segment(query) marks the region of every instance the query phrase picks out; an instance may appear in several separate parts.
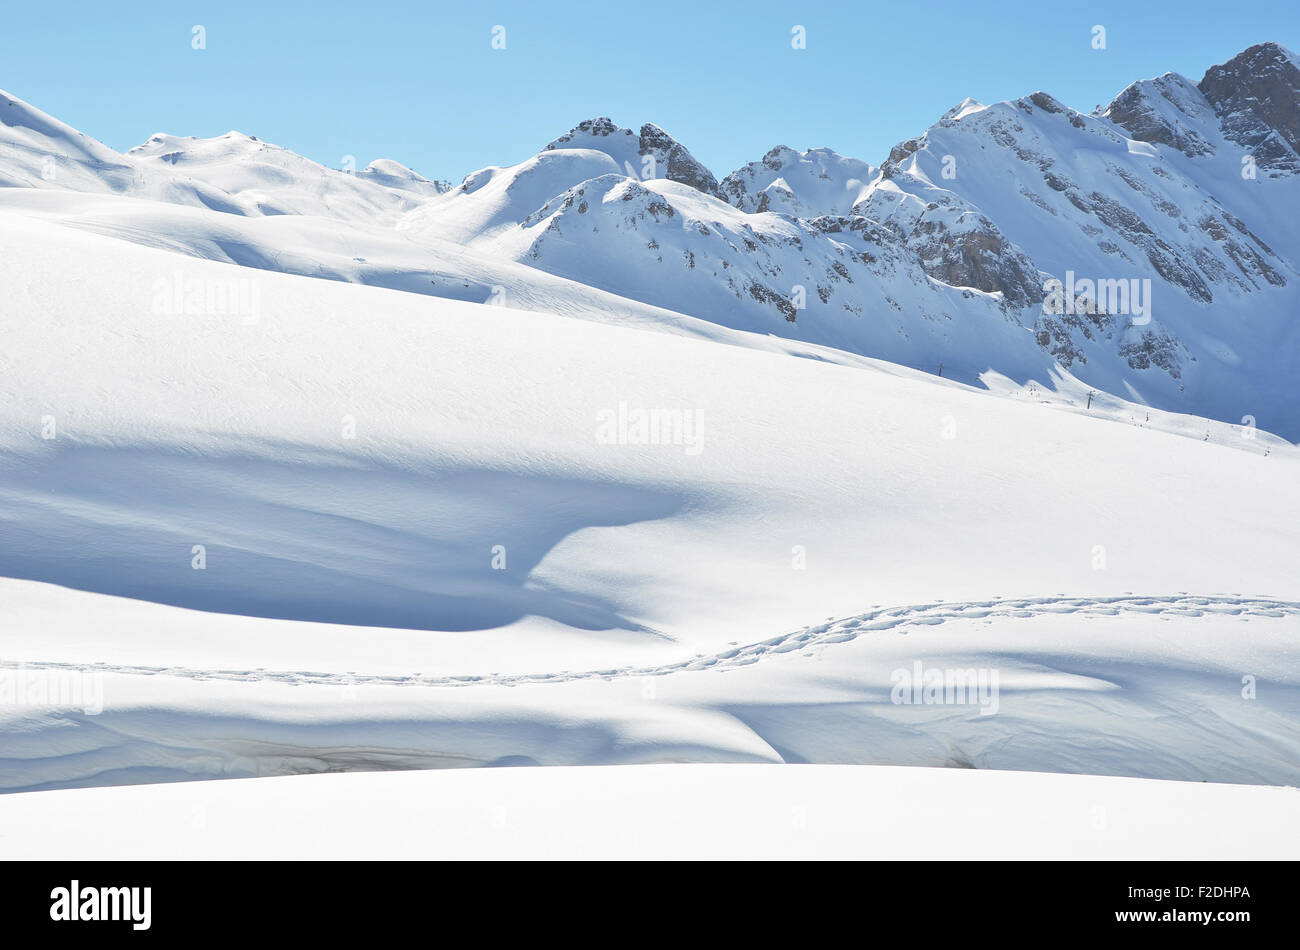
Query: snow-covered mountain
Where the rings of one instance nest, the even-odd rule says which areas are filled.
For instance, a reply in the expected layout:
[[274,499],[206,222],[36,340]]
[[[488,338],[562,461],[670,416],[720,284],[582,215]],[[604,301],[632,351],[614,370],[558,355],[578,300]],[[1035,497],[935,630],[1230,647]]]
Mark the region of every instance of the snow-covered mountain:
[[[1237,421],[1248,415],[1295,438],[1300,432],[1295,391],[1288,379],[1300,353],[1300,326],[1294,319],[1300,248],[1288,218],[1300,204],[1300,179],[1241,176],[1243,149],[1230,146],[1211,108],[1188,81],[1169,76],[1124,91],[1107,114],[1130,120],[1139,131],[1131,133],[1107,117],[1081,115],[1043,93],[983,108],[968,104],[917,138],[896,147],[856,212],[897,232],[936,279],[998,293],[1047,353],[1092,385],[1145,402]],[[1044,277],[1071,283],[1088,282],[1095,305],[1044,313]],[[1135,136],[1149,133],[1158,115],[1180,103],[1180,134],[1193,154]],[[1101,300],[1103,286],[1122,292],[1117,299]]]
[[1227,63],[1211,67],[1197,87],[1213,107],[1226,139],[1249,152],[1257,163],[1279,177],[1300,172],[1300,98],[1295,94],[1300,85],[1300,56],[1273,42],[1250,47]]
[[738,329],[793,338],[935,371],[946,363],[946,375],[973,382],[991,366],[981,351],[995,346],[1001,355],[999,368],[1010,375],[1047,377],[1052,364],[993,295],[931,279],[913,253],[891,231],[866,218],[819,214],[811,218],[743,211],[716,198],[690,173],[688,179],[629,177],[618,161],[631,164],[635,140],[617,130],[597,137],[582,130],[612,128],[604,119],[583,124],[531,159],[509,168],[490,168],[470,175],[461,185],[409,214],[399,226],[412,240],[457,243],[491,258],[512,260],[582,284]]
[[822,215],[848,215],[867,192],[869,183],[877,177],[879,170],[863,161],[844,157],[827,148],[811,149],[801,153],[786,146],[776,146],[758,161],[750,163],[727,176],[720,186],[725,201],[746,212],[776,211],[793,217],[816,217]]
[[[1043,93],[986,106],[967,99],[874,166],[822,149],[779,148],[720,180],[663,128],[587,120],[516,164],[482,168],[449,189],[391,161],[339,172],[239,133],[204,139],[158,136],[122,155],[9,96],[0,106],[0,584],[0,791],[343,771],[527,765],[783,762],[1054,771],[1179,780],[1295,784],[1300,773],[1300,690],[1295,645],[1300,616],[1300,446],[1297,401],[1294,121],[1295,57],[1261,46],[1193,82],[1171,75],[1132,86],[1098,114],[1082,115]],[[1107,799],[1084,782],[1068,799],[1125,814],[1104,843],[1130,840],[1134,787]],[[1084,279],[1133,292],[1101,308],[1063,306]],[[984,686],[926,699],[934,675]],[[1026,796],[1047,784],[990,783]],[[957,786],[925,783],[932,802]]]
[[165,168],[188,179],[200,181],[238,199],[252,213],[267,215],[291,214],[341,218],[357,221],[383,221],[413,208],[418,200],[447,190],[447,184],[429,181],[394,160],[379,160],[359,172],[330,169],[279,146],[261,142],[256,138],[232,131],[220,137],[203,139],[156,134],[125,154],[140,167],[151,170]]
[[111,194],[208,209],[241,216],[308,215],[378,223],[413,208],[418,201],[446,190],[448,185],[427,180],[396,162],[380,159],[359,172],[333,170],[285,149],[233,131],[212,139],[184,138],[158,133],[123,155],[0,89],[0,187],[53,189],[98,194]]
[[[1300,247],[1290,220],[1300,204],[1300,180],[1288,172],[1300,86],[1293,53],[1267,43],[1209,70],[1200,85],[1173,74],[1129,86],[1100,115],[1083,115],[1042,92],[989,106],[965,99],[923,135],[898,145],[879,169],[821,148],[800,153],[783,146],[724,178],[716,190],[683,148],[678,170],[649,181],[629,176],[646,154],[645,139],[602,118],[583,123],[535,158],[508,169],[488,169],[407,217],[409,233],[466,242],[566,278],[731,326],[822,343],[974,382],[989,368],[1021,380],[1048,377],[1053,362],[1100,389],[1148,404],[1267,427],[1300,438],[1300,404],[1289,377],[1300,359],[1300,326],[1294,318]],[[1061,300],[1052,299],[1053,278],[1062,284]]]
[[102,194],[128,195],[164,202],[201,207],[237,214],[248,213],[245,205],[219,190],[204,183],[168,173],[141,168],[138,163],[22,101],[0,90],[0,185],[11,188],[53,189]]
[[545,150],[589,150],[601,152],[611,157],[621,170],[641,179],[664,178],[687,185],[703,193],[720,197],[718,184],[713,174],[682,145],[666,132],[653,124],[644,124],[638,134],[614,124],[610,119],[602,117],[584,122],[547,145]]
[[[58,205],[0,194],[8,207],[191,255],[460,299],[578,311],[634,310],[665,326],[691,320],[845,350],[979,385],[990,371],[1023,384],[1053,385],[1066,376],[1140,404],[1256,426],[1300,439],[1300,410],[1291,379],[1300,359],[1300,324],[1294,317],[1300,274],[1300,242],[1291,221],[1300,205],[1300,71],[1295,54],[1272,43],[1252,47],[1193,82],[1174,73],[1132,84],[1096,114],[1082,114],[1042,92],[988,106],[967,98],[876,166],[821,148],[800,152],[782,145],[720,180],[669,133],[650,123],[635,131],[603,117],[582,122],[517,165],[484,167],[452,188],[385,160],[356,173],[335,170],[238,132],[204,140],[158,134],[123,156],[9,96],[5,96],[0,182],[13,186],[122,196],[228,214],[154,212],[145,228],[111,218],[118,205]],[[291,217],[301,224],[235,225],[229,217]]]

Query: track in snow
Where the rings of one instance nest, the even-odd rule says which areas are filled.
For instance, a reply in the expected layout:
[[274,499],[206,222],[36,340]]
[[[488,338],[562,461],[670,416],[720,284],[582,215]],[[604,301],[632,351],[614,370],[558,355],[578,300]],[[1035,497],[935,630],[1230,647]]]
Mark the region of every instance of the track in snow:
[[428,676],[422,675],[380,675],[264,670],[218,670],[97,663],[81,664],[37,661],[18,663],[0,660],[0,669],[54,670],[176,677],[195,679],[283,683],[293,685],[370,685],[444,687],[483,685],[513,686],[633,677],[647,677],[702,670],[726,670],[751,665],[761,659],[814,646],[846,642],[868,633],[893,630],[903,632],[909,627],[938,625],[951,620],[994,619],[1021,619],[1053,614],[1107,616],[1136,613],[1194,618],[1206,615],[1271,617],[1300,616],[1300,603],[1241,596],[1177,596],[1051,597],[954,603],[939,602],[874,609],[851,617],[827,621],[749,645],[734,647],[722,652],[663,665],[545,673]]

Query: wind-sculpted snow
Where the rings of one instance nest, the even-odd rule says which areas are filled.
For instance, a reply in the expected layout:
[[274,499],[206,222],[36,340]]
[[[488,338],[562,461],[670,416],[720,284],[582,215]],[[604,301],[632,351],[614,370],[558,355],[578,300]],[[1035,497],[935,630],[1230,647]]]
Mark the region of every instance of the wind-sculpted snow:
[[553,685],[579,681],[655,677],[702,670],[729,671],[787,653],[846,642],[880,632],[910,633],[912,627],[931,627],[953,621],[1001,622],[1045,616],[1114,617],[1125,613],[1154,616],[1162,619],[1216,617],[1300,619],[1300,603],[1248,597],[1180,594],[1168,596],[1051,597],[957,603],[932,603],[873,609],[854,616],[818,623],[766,640],[667,664],[589,670],[503,674],[369,674],[362,672],[335,673],[260,669],[256,670],[196,669],[174,666],[148,666],[100,663],[82,664],[30,661],[19,664],[0,660],[0,669],[38,670],[171,677],[251,683],[275,683],[298,686],[368,686],[443,687]]
[[[582,530],[671,516],[682,502],[670,493],[572,477],[540,478],[436,460],[415,468],[374,465],[319,449],[303,458],[301,446],[262,445],[253,450],[203,453],[140,447],[125,451],[85,445],[65,447],[6,476],[0,494],[7,511],[0,576],[54,581],[75,588],[201,610],[295,620],[443,630],[474,630],[505,625],[527,617],[545,617],[578,629],[639,628],[601,599],[567,592],[560,586],[525,583],[539,562],[567,536]],[[219,584],[171,552],[188,550],[194,538],[205,538],[204,553],[223,578]],[[507,541],[511,570],[483,570],[483,553]],[[92,531],[94,549],[70,559],[63,544],[73,546]]]
[[[1100,773],[1156,778],[1285,784],[1296,782],[1300,691],[1292,669],[1276,669],[1300,629],[1300,604],[1248,597],[1175,595],[1167,597],[1050,597],[878,609],[709,656],[663,665],[503,676],[310,672],[27,662],[0,667],[0,677],[98,678],[107,704],[92,715],[60,710],[8,714],[0,771],[4,791],[313,772],[519,765],[608,765],[644,762],[777,762],[909,765]],[[917,666],[998,673],[987,696],[915,703],[897,684]],[[1240,669],[1256,670],[1261,700],[1240,698]]]
[[[1246,586],[1250,578],[1287,594],[1292,540],[1262,527],[1300,517],[1286,445],[1248,428],[1162,418],[1113,400],[1089,407],[1083,392],[1062,404],[988,393],[877,363],[834,363],[829,352],[721,346],[701,335],[677,335],[186,259],[179,283],[224,290],[232,278],[246,295],[177,307],[175,255],[16,216],[0,240],[11,267],[5,273],[1,490],[9,501],[0,553],[11,575],[180,605],[281,617],[437,628],[531,614],[578,620],[558,605],[565,597],[589,604],[611,629],[686,631],[698,609],[723,617],[736,598],[766,600],[772,624],[852,606],[863,573],[923,597],[939,594],[923,577],[960,577],[975,596],[989,577],[1029,579],[1066,592],[1094,582],[1093,547],[1129,551],[1105,575],[1114,590]],[[603,220],[611,245],[627,208],[672,198],[675,218],[704,224],[710,247],[725,248],[743,214],[704,222],[682,197],[685,186],[612,180],[583,215],[575,198],[565,221]],[[436,609],[432,597],[459,584],[511,596]],[[919,575],[881,535],[901,538],[931,565]],[[810,247],[827,247],[778,216],[767,217]],[[78,283],[58,283],[71,250],[78,254]],[[810,573],[791,567],[794,548],[815,553]],[[193,571],[190,548],[207,545],[209,569]],[[971,512],[1001,511],[993,536]],[[494,544],[511,551],[503,573],[491,567]],[[1222,557],[1208,560],[1196,546],[1214,536]],[[626,419],[653,413],[662,423],[629,428]]]

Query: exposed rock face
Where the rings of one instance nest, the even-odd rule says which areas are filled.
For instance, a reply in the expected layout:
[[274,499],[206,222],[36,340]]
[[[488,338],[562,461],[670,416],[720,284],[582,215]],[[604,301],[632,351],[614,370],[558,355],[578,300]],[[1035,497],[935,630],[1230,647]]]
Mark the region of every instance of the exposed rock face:
[[711,171],[691,155],[688,150],[664,130],[650,123],[643,125],[639,135],[630,129],[619,126],[606,116],[583,121],[567,133],[548,144],[546,150],[569,148],[587,148],[606,152],[633,178],[664,178],[684,184],[704,193],[721,198],[717,180]]
[[1281,173],[1294,174],[1300,171],[1300,58],[1274,42],[1250,47],[1226,63],[1209,68],[1198,87],[1219,115],[1226,137],[1252,152],[1261,167]]
[[639,139],[639,152],[640,156],[653,155],[657,163],[663,170],[663,177],[689,186],[718,198],[722,197],[717,180],[711,171],[692,156],[688,150],[667,133],[655,125],[648,123],[641,128]]
[[915,194],[889,189],[876,189],[855,208],[855,213],[880,222],[895,233],[917,256],[926,274],[945,283],[1002,295],[1004,308],[1018,310],[1042,301],[1043,277],[1027,254],[1006,238],[990,219],[969,203],[950,192],[931,188]]
[[[611,141],[635,146],[636,156],[653,155],[665,177],[722,199],[746,214],[773,212],[792,222],[793,237],[758,228],[731,238],[719,223],[680,224],[733,245],[742,256],[706,247],[682,248],[673,258],[694,274],[720,260],[718,277],[735,297],[769,306],[794,323],[805,315],[788,309],[786,284],[807,285],[811,301],[855,314],[872,312],[859,287],[905,267],[940,286],[978,292],[1026,331],[1039,349],[1066,367],[1109,367],[1180,385],[1197,358],[1182,334],[1201,331],[1187,306],[1230,306],[1241,295],[1287,285],[1297,269],[1205,186],[1206,177],[1178,161],[1235,160],[1235,146],[1252,149],[1261,167],[1273,175],[1289,174],[1297,158],[1294,145],[1300,125],[1296,57],[1267,43],[1210,70],[1200,85],[1174,73],[1130,85],[1101,114],[1083,115],[1043,91],[989,107],[969,99],[951,109],[926,133],[897,144],[879,169],[821,148],[802,152],[780,145],[717,182],[672,137],[650,125],[638,136],[603,119],[582,124],[558,143],[604,140],[603,148],[619,160]],[[1057,313],[1044,309],[1045,282],[1068,273],[1113,283],[1147,282],[1157,303],[1134,324],[1130,315],[1101,307]],[[672,194],[626,193],[642,217],[624,217],[623,225],[640,230],[669,220]],[[771,248],[775,243],[804,257],[799,267]],[[657,233],[650,241],[659,264],[668,241]],[[532,251],[542,261],[545,235]],[[679,208],[676,220],[692,217]]]
[[550,149],[568,147],[581,137],[604,137],[612,135],[632,136],[631,130],[619,126],[606,116],[582,121],[567,133],[548,144],[545,148]]
[[1132,369],[1143,370],[1156,366],[1168,373],[1175,379],[1181,378],[1181,370],[1185,356],[1185,347],[1180,344],[1178,340],[1165,331],[1144,331],[1121,344],[1119,351]]
[[882,273],[902,287],[924,279],[911,254],[892,233],[861,217],[750,221],[748,215],[715,203],[684,199],[682,192],[614,174],[580,183],[524,218],[521,226],[533,236],[525,258],[530,264],[563,273],[599,260],[604,288],[631,294],[672,308],[684,292],[697,299],[718,298],[731,310],[797,324],[805,310],[820,319],[862,314],[860,286],[879,286]]
[[992,222],[981,215],[971,219],[969,228],[955,232],[943,221],[922,221],[915,232],[924,238],[914,243],[928,274],[953,286],[970,286],[987,292],[1002,294],[1012,307],[1021,307],[1037,302],[1041,297],[1041,284],[1037,270],[1024,252],[1015,247],[993,226]]
[[1135,139],[1171,147],[1191,157],[1214,154],[1214,145],[1205,138],[1203,130],[1207,119],[1212,117],[1213,108],[1191,81],[1177,74],[1168,73],[1159,78],[1135,83],[1123,90],[1103,113],[1104,117],[1122,127]]
[[[1180,384],[1197,358],[1189,340],[1198,340],[1209,315],[1198,317],[1187,306],[1217,306],[1216,315],[1242,311],[1241,295],[1287,286],[1298,268],[1228,207],[1240,196],[1253,217],[1253,196],[1234,190],[1242,178],[1220,110],[1194,83],[1174,73],[1130,85],[1101,115],[1084,116],[1043,92],[986,108],[970,100],[952,109],[925,134],[896,145],[866,197],[854,210],[895,230],[934,279],[1000,294],[1007,309],[1018,310],[1043,301],[1042,279],[1072,273],[1095,280],[1149,282],[1156,306],[1135,325],[1126,314],[1105,311],[1021,313],[1039,345],[1065,366],[1114,364]],[[1284,104],[1262,105],[1248,92],[1234,94],[1242,104],[1233,113],[1240,129],[1256,114],[1282,124],[1291,121],[1293,56],[1275,51],[1246,53],[1240,72],[1263,69],[1259,98],[1282,96]],[[1197,163],[1219,161],[1212,169]]]

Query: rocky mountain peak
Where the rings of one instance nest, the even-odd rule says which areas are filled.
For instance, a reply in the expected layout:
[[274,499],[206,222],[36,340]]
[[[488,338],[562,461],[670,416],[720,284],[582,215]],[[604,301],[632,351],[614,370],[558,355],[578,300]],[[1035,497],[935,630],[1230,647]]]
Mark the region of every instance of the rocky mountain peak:
[[1250,150],[1261,167],[1287,174],[1300,173],[1300,58],[1281,45],[1269,42],[1250,47],[1223,64],[1211,67],[1197,86],[1219,115],[1226,138]]
[[710,170],[700,162],[676,139],[657,125],[647,123],[642,126],[639,134],[618,125],[605,116],[582,121],[567,133],[549,143],[544,150],[567,149],[591,149],[607,153],[633,178],[664,178],[684,184],[715,197],[720,197],[717,180]]
[[694,157],[683,145],[662,129],[653,124],[647,123],[640,128],[639,151],[640,156],[654,155],[662,176],[689,186],[715,197],[721,197],[717,180],[711,171]]
[[1159,78],[1132,83],[1118,95],[1101,115],[1123,128],[1132,139],[1170,146],[1191,157],[1213,154],[1215,149],[1204,133],[1218,124],[1213,108],[1193,82],[1182,75],[1170,72]]
[[776,145],[758,161],[749,163],[727,176],[720,185],[723,199],[743,211],[752,212],[772,211],[790,216],[811,218],[823,215],[848,215],[879,170],[865,162],[845,157],[828,148],[816,148],[801,152],[784,145]]
[[544,150],[552,150],[560,148],[589,147],[584,140],[605,138],[611,136],[622,136],[629,137],[634,134],[632,130],[619,126],[607,117],[598,117],[582,121],[569,131],[546,145]]

